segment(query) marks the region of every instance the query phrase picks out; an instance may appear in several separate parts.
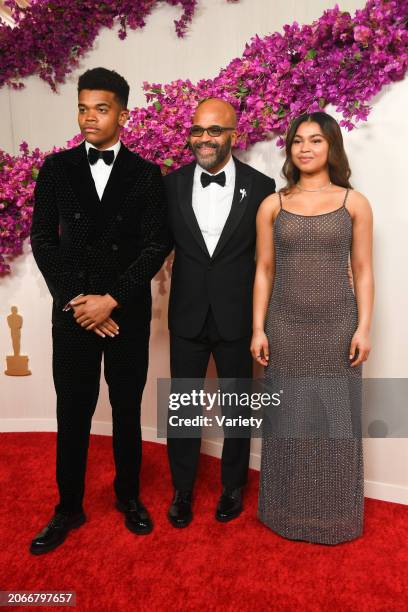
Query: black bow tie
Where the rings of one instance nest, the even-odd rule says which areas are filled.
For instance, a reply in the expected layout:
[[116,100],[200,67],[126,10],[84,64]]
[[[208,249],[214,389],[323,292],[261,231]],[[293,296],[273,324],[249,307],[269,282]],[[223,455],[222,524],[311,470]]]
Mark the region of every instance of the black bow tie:
[[105,163],[105,164],[110,165],[114,162],[114,150],[99,150],[95,148],[89,148],[88,153],[88,158],[90,165],[94,165],[101,157]]
[[216,183],[220,185],[222,187],[224,187],[226,182],[226,177],[225,172],[222,172],[218,174],[214,175],[202,172],[201,175],[201,183],[204,189],[206,187],[211,183]]

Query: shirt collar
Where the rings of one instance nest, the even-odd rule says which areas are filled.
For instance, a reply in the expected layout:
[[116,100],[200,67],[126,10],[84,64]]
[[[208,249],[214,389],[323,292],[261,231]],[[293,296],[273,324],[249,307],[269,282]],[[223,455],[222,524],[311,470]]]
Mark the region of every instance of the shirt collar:
[[[226,178],[226,186],[229,186],[234,179],[235,175],[235,163],[232,155],[229,160],[225,166],[218,172],[214,176],[218,175],[222,172],[225,172]],[[195,173],[197,177],[203,172],[207,174],[211,174],[203,168],[197,163]]]
[[[120,138],[113,146],[103,150],[109,151],[113,150],[114,154],[114,160],[115,160],[118,154],[121,147],[121,143]],[[95,146],[90,143],[86,141],[85,140],[85,144],[87,155],[90,148],[96,148]]]

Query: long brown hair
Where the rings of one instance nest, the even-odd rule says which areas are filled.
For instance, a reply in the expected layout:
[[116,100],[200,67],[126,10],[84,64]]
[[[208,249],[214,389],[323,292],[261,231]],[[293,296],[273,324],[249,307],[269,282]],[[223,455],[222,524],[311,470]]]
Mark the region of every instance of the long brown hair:
[[322,112],[315,112],[308,114],[303,114],[293,120],[289,128],[286,139],[286,159],[282,169],[282,175],[287,179],[287,184],[281,191],[285,194],[289,193],[300,177],[300,171],[295,165],[292,160],[291,152],[292,144],[298,129],[301,124],[306,121],[315,122],[319,125],[323,134],[327,140],[329,145],[328,160],[328,168],[330,180],[333,184],[347,188],[352,188],[349,180],[351,172],[347,156],[344,147],[342,135],[339,125],[335,119],[326,113]]

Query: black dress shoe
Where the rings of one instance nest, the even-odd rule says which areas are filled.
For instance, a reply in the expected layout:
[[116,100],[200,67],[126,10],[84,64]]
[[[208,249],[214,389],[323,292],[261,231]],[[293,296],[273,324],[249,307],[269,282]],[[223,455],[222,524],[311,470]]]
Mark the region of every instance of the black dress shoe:
[[173,501],[168,512],[168,517],[172,525],[177,528],[187,527],[191,521],[193,517],[191,506],[192,504],[192,491],[180,491],[176,490]]
[[130,531],[139,535],[145,535],[150,533],[153,529],[153,524],[147,510],[138,499],[131,499],[126,502],[116,501],[116,508],[121,512],[125,514],[125,525]]
[[217,506],[216,513],[216,519],[221,522],[227,522],[239,516],[243,509],[242,500],[242,488],[238,488],[233,490],[224,489]]
[[32,541],[30,547],[30,552],[35,555],[46,553],[56,548],[64,542],[70,530],[81,526],[86,520],[86,515],[82,512],[81,513],[69,514],[56,513],[45,527]]

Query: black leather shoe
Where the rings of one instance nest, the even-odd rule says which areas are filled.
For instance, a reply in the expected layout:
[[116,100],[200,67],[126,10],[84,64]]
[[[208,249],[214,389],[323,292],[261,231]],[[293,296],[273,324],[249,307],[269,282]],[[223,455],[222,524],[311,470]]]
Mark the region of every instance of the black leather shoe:
[[173,501],[168,512],[168,518],[172,525],[177,528],[183,528],[188,526],[193,517],[191,506],[192,504],[192,491],[180,491],[176,490]]
[[239,516],[243,509],[242,500],[242,489],[238,488],[233,490],[225,489],[225,487],[218,503],[215,516],[218,521],[223,522],[227,522]]
[[116,501],[116,508],[121,512],[125,514],[125,525],[130,531],[139,535],[148,535],[153,529],[153,524],[147,510],[138,499],[131,499],[126,502]]
[[62,544],[65,540],[70,530],[81,526],[86,520],[86,515],[82,512],[81,513],[69,514],[55,513],[55,514],[46,526],[32,541],[30,547],[30,552],[35,555],[37,555],[49,552]]

